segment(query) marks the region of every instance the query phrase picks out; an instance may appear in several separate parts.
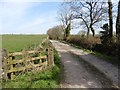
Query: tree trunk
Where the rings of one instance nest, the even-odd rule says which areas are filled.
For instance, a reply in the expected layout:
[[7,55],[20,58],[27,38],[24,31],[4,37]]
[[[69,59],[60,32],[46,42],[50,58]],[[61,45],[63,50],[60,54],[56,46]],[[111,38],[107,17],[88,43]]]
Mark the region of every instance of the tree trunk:
[[70,34],[71,27],[71,23],[69,23],[66,28],[66,38],[68,38]]
[[87,32],[87,39],[89,36],[90,29],[87,23],[84,18],[81,17],[81,18],[84,22],[86,26],[88,31]]
[[87,37],[88,39],[89,35],[90,30],[88,26],[87,30],[88,29],[87,33]]
[[95,35],[95,31],[93,27],[91,25],[91,30],[94,38]]
[[118,7],[118,11],[116,23],[116,35],[119,42],[120,42],[120,0],[119,0]]
[[93,28],[93,10],[92,3],[88,4],[90,5],[90,29],[93,35],[94,38],[95,32]]
[[112,10],[112,1],[110,0],[108,0],[108,4],[109,8],[108,12],[109,16],[109,25],[110,29],[109,27],[109,34],[111,40],[113,36],[113,23]]

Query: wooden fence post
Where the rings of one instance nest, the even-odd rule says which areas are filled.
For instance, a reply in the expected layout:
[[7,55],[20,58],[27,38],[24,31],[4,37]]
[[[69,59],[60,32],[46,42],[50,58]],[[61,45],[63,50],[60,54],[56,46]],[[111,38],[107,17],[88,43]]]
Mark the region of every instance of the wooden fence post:
[[53,48],[48,48],[48,66],[54,66],[54,59]]
[[52,47],[51,50],[51,65],[54,66],[54,51]]
[[5,49],[1,49],[3,50],[0,50],[1,56],[0,61],[1,65],[0,70],[1,78],[5,80],[7,79],[7,59],[8,55],[7,57],[7,51]]

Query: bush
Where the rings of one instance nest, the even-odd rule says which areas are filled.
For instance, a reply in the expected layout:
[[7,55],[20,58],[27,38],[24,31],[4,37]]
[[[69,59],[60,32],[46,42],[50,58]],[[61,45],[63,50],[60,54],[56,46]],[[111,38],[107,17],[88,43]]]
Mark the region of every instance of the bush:
[[90,38],[85,37],[81,37],[78,35],[71,35],[67,40],[67,42],[74,44],[87,49],[91,49],[92,50],[96,44],[100,44],[101,43],[99,38],[97,37],[88,37]]
[[94,47],[94,51],[96,51],[109,55],[115,55],[115,57],[118,53],[117,54],[118,50],[117,51],[118,47],[117,43],[112,43],[110,44],[98,44]]
[[118,51],[119,44],[118,46],[118,44],[114,42],[109,44],[110,43],[105,44],[101,44],[101,41],[99,37],[92,37],[90,36],[89,38],[85,37],[81,37],[78,35],[71,35],[67,40],[67,42],[71,43],[86,49],[91,49],[89,50],[95,51],[106,54],[106,55],[110,55],[113,56],[111,55],[117,56],[118,54],[119,49]]

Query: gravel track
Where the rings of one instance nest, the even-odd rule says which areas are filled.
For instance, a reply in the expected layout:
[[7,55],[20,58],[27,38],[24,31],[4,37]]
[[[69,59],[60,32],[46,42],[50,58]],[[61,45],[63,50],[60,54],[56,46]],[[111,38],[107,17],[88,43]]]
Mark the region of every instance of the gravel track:
[[53,45],[56,49],[58,52],[61,59],[61,62],[63,66],[63,74],[61,84],[61,88],[113,88],[113,87],[115,88],[119,86],[118,83],[118,68],[109,63],[105,62],[105,61],[98,58],[80,49],[78,49],[68,45],[57,41],[51,40],[51,41]]

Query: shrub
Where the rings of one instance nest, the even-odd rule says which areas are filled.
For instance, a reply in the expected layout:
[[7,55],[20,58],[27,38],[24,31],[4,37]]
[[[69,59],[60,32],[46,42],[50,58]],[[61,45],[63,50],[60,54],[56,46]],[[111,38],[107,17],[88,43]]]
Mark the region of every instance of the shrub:
[[104,44],[109,43],[110,38],[109,35],[110,37],[109,32],[109,27],[107,22],[106,24],[104,24],[101,28],[105,31],[100,31],[100,32],[102,36],[100,38],[102,43]]
[[80,46],[87,49],[93,49],[96,44],[100,44],[101,43],[99,38],[97,37],[88,37],[90,38],[85,37],[81,37],[78,35],[71,35],[67,40],[67,42]]
[[95,51],[106,54],[106,55],[110,55],[113,56],[111,55],[118,56],[116,55],[120,56],[118,54],[120,53],[118,53],[119,51],[118,47],[119,49],[119,44],[115,42],[103,44],[101,44],[101,41],[99,37],[92,37],[90,36],[89,38],[85,37],[80,37],[80,35],[71,35],[67,40],[67,42],[71,43],[86,49],[91,49],[89,50]]
[[113,43],[109,44],[97,44],[94,48],[94,50],[108,55],[115,55],[115,57],[118,53],[117,54],[118,50],[118,46],[117,43]]

